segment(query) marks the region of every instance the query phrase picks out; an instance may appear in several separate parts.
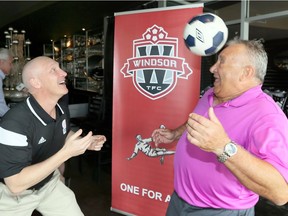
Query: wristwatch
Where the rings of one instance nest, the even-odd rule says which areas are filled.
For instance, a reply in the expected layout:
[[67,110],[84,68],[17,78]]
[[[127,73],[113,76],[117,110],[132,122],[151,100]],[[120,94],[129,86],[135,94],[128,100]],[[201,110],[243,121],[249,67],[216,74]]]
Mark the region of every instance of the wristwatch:
[[230,141],[229,143],[225,145],[224,150],[224,152],[220,155],[218,157],[218,161],[222,163],[223,163],[230,157],[231,157],[236,154],[238,149],[236,143],[234,141]]

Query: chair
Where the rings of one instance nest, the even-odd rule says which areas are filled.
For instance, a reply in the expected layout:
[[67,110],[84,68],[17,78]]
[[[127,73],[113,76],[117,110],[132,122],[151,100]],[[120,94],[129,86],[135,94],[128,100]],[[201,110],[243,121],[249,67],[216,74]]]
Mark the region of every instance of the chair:
[[284,111],[285,106],[287,102],[287,92],[285,91],[275,90],[277,91],[272,92],[272,97],[276,103],[280,106],[280,108]]
[[[112,151],[112,122],[108,119],[104,117],[102,98],[96,95],[90,97],[87,108],[87,114],[83,116],[84,115],[78,116],[71,116],[71,126],[83,129],[83,135],[87,134],[90,131],[92,131],[94,135],[105,135],[107,139],[106,143],[104,145],[100,151],[92,151],[88,150],[83,154],[78,157],[78,167],[80,174],[84,171],[82,170],[83,165],[82,164],[85,159],[92,159],[93,163],[93,169],[92,178],[98,182],[100,174],[101,169],[101,165],[111,163]],[[85,105],[81,105],[83,106],[85,110]]]
[[275,89],[272,88],[268,89],[264,89],[265,94],[266,93],[273,98],[275,102],[276,102],[286,115],[288,118],[288,95],[287,91],[282,91],[278,89]]

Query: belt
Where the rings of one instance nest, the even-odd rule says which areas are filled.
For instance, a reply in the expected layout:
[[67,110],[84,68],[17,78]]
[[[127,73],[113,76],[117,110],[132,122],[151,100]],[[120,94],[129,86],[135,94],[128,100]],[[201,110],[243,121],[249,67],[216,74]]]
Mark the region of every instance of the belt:
[[[41,189],[45,184],[42,185],[41,183],[40,185],[36,185],[29,188],[26,190],[33,190],[33,191]],[[2,178],[1,177],[0,182],[3,183],[5,185],[6,185],[4,179]]]

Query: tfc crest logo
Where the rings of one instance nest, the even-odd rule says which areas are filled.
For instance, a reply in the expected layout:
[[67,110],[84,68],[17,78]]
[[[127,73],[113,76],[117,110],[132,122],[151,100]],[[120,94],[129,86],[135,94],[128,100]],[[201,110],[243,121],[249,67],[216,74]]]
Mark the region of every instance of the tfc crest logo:
[[147,29],[145,33],[142,35],[142,39],[133,40],[133,57],[128,59],[122,68],[120,73],[123,73],[125,78],[129,78],[132,77],[134,85],[139,92],[149,99],[154,100],[161,98],[170,93],[175,88],[178,78],[187,79],[192,73],[192,71],[187,63],[185,63],[185,59],[178,56],[178,38],[167,37],[168,33],[163,28],[156,25],[151,26],[153,27]]

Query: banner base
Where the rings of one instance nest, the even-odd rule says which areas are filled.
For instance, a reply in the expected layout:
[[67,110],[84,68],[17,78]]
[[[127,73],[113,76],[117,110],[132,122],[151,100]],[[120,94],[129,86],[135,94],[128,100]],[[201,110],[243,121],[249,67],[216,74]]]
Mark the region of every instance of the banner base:
[[114,208],[110,207],[110,210],[117,213],[128,216],[136,216],[136,215],[128,213],[129,212],[125,212]]

